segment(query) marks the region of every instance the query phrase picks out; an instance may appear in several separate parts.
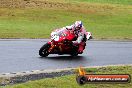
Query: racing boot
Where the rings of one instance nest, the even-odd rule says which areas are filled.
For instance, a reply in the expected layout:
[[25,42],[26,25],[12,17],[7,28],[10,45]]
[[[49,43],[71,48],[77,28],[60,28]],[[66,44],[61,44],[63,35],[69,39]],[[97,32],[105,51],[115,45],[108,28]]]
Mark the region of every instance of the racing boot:
[[84,48],[85,50],[86,43],[85,42],[81,42],[79,45],[78,51],[80,55],[81,53],[82,55]]

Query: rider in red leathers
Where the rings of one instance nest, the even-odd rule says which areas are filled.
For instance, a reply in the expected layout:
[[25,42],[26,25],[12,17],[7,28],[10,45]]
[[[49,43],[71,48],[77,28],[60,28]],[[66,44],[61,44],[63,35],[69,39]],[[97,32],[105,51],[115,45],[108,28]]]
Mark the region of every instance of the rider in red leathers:
[[86,40],[85,39],[86,35],[86,31],[81,21],[76,21],[73,25],[69,26],[66,26],[67,31],[68,30],[71,30],[75,35],[77,39],[76,40],[75,42],[74,40],[74,44],[78,44],[79,46],[78,52],[81,53],[83,53],[83,51],[85,47],[86,43],[85,44]]
[[75,37],[75,41],[74,39],[73,42],[74,44],[79,46],[78,51],[80,54],[84,52],[83,51],[85,48],[86,42],[85,44],[86,40],[86,37],[87,33],[81,21],[76,21],[73,25],[64,27],[59,29],[54,30],[54,32],[50,34],[52,35],[50,36],[54,35],[55,32],[55,34],[61,32],[59,31],[68,30],[73,33],[74,33],[76,38]]

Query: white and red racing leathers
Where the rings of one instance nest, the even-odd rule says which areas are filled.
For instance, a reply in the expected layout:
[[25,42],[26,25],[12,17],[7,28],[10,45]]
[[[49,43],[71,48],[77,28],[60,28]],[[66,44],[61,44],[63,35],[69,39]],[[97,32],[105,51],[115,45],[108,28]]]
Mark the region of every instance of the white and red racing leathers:
[[61,31],[66,30],[68,30],[75,34],[76,38],[75,42],[74,40],[73,43],[78,45],[79,47],[78,52],[83,53],[83,51],[85,47],[86,44],[84,40],[83,42],[83,40],[87,32],[86,31],[83,25],[80,30],[75,30],[75,26],[73,25],[69,26],[68,26],[54,30],[52,34],[51,32],[51,37],[53,34],[53,33],[57,34]]
[[84,40],[83,42],[84,37],[85,37],[87,32],[86,31],[84,26],[82,26],[80,30],[75,30],[75,29],[74,25],[70,25],[72,26],[66,26],[66,29],[69,30],[73,31],[75,35],[77,38],[76,42],[75,40],[74,43],[79,45],[79,47],[78,52],[82,53],[84,49],[86,44]]

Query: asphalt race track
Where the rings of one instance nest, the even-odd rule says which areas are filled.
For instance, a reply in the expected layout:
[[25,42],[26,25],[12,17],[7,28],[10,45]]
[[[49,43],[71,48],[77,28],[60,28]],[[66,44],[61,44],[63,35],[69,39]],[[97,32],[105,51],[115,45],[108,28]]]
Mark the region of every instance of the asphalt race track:
[[38,54],[39,48],[49,40],[39,39],[1,39],[0,42],[0,73],[15,72],[29,71],[33,70],[50,69],[58,69],[75,67],[84,66],[98,66],[107,65],[126,64],[132,64],[132,42],[114,41],[89,41],[87,42],[87,46],[83,54],[78,56],[79,57],[71,57],[67,55],[60,55],[62,56],[56,55],[49,55],[49,56],[45,58],[41,58]]

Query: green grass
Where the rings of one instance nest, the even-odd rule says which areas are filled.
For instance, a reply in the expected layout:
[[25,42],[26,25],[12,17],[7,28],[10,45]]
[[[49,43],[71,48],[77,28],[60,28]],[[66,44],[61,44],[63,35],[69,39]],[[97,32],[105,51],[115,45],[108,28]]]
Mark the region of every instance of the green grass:
[[117,4],[130,5],[132,5],[132,1],[130,0],[72,0],[75,2],[89,2],[100,3],[104,3]]
[[[99,3],[75,3],[69,2],[72,4],[67,8],[68,7],[60,8],[61,7],[53,8],[48,8],[50,7],[39,9],[41,8],[0,8],[0,38],[49,38],[50,33],[53,29],[60,28],[64,26],[69,25],[73,23],[77,20],[82,20],[87,30],[92,32],[95,39],[132,39],[132,13],[131,8],[132,10],[132,6],[124,5],[125,6],[119,5]],[[122,0],[116,0],[120,3],[126,3],[130,1],[128,0],[124,1]],[[64,2],[61,2],[63,5],[64,6],[68,4],[63,0],[62,1]],[[108,0],[100,0],[100,1],[104,2]],[[92,0],[83,0],[89,2]],[[51,2],[54,3],[54,1]],[[109,2],[110,1],[106,2],[109,3]],[[57,0],[60,1],[62,0]],[[41,1],[43,0],[39,0]],[[95,1],[97,0],[93,0]]]
[[[132,83],[122,84],[86,84],[81,86],[77,84],[75,79],[76,75],[72,75],[68,76],[64,76],[55,78],[49,78],[40,80],[32,81],[26,83],[18,84],[10,86],[5,87],[7,88],[131,88],[132,84]],[[86,69],[87,73],[102,74],[130,74],[132,77],[132,66],[107,66],[109,67],[94,68],[90,68]]]
[[[107,3],[112,4],[117,4],[128,5],[132,5],[132,1],[130,0],[58,0],[52,1],[54,0],[49,0],[47,1],[56,2],[61,2],[65,3],[63,2],[69,3],[74,2],[72,3],[79,2],[92,3],[90,2],[94,3],[105,3],[109,4]],[[40,1],[45,1],[43,0],[38,0]],[[37,1],[37,0],[36,0],[36,1]]]

